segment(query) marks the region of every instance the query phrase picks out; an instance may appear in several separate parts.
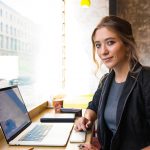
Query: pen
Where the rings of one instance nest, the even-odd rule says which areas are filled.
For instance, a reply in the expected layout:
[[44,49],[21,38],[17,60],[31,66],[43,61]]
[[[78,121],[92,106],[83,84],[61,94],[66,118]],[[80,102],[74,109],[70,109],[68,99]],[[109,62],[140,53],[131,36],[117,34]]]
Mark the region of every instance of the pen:
[[78,145],[79,149],[82,150],[85,146],[83,144],[79,144],[81,145]]

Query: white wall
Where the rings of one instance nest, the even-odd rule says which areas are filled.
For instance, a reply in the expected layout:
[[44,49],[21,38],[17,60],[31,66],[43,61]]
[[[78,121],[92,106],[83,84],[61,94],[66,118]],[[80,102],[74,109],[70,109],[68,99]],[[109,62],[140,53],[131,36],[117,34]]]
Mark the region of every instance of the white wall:
[[91,0],[91,6],[88,8],[82,8],[80,5],[80,0],[65,0],[65,20],[66,42],[66,75],[66,89],[70,94],[74,94],[71,92],[77,93],[75,94],[93,93],[97,87],[97,86],[99,79],[95,77],[94,73],[95,67],[95,66],[92,59],[92,50],[91,35],[93,30],[103,16],[105,16],[109,14],[108,10],[108,0]]

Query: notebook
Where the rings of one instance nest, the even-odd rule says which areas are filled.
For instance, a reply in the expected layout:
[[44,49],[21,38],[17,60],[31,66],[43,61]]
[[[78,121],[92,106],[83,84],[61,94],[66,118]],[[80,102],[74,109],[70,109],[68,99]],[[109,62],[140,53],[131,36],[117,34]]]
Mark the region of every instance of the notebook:
[[73,123],[40,123],[42,122],[32,123],[22,97],[18,87],[16,84],[15,86],[9,87],[4,88],[0,89],[0,124],[6,140],[9,145],[15,145],[46,146],[66,146],[69,137],[72,129],[73,127]]

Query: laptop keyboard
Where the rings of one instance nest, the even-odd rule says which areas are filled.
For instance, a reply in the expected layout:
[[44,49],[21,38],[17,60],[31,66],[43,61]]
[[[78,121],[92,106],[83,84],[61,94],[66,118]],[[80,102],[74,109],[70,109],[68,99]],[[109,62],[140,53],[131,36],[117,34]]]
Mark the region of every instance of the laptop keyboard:
[[54,125],[47,125],[49,126],[45,125],[36,125],[32,130],[22,137],[19,141],[42,141],[43,139],[48,133],[52,127]]

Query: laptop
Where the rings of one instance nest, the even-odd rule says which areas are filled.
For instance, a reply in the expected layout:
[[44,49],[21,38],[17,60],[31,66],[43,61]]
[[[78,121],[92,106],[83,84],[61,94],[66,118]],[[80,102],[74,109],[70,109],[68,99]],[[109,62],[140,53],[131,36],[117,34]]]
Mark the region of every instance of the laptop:
[[73,127],[73,123],[44,123],[39,122],[33,123],[30,118],[29,114],[25,105],[22,98],[21,94],[17,85],[10,87],[8,87],[0,89],[0,124],[6,140],[9,145],[20,145],[41,146],[66,146],[68,140],[72,129]]

